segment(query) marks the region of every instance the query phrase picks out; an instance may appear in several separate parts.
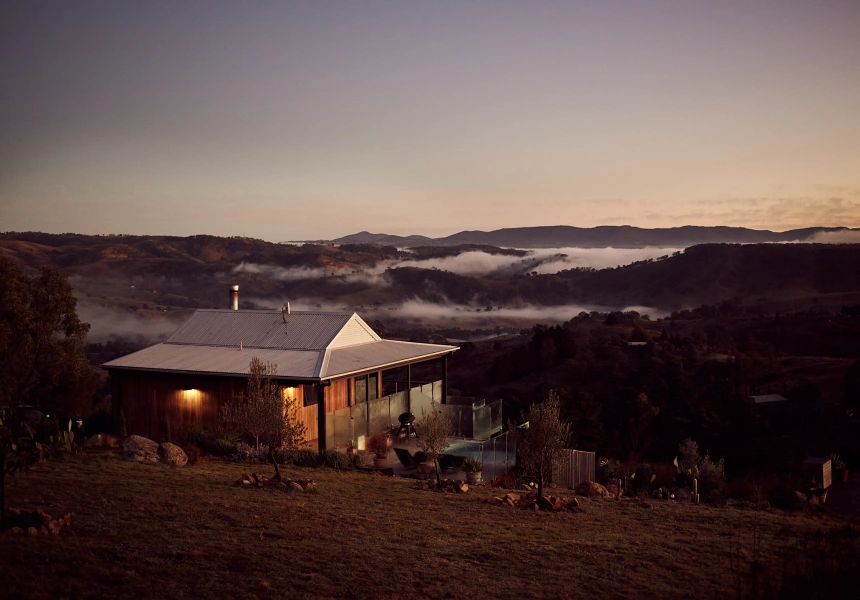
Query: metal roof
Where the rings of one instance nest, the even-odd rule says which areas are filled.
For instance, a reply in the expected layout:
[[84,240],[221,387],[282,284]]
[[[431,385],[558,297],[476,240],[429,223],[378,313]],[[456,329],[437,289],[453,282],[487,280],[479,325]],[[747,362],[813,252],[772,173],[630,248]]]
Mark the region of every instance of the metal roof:
[[425,360],[452,352],[458,348],[451,346],[383,340],[377,342],[330,350],[328,359],[325,365],[324,377],[330,377],[377,368],[395,366],[399,363],[404,363],[420,359]]
[[251,357],[256,357],[263,361],[277,364],[277,377],[304,379],[315,379],[321,352],[312,350],[242,349],[237,347],[193,346],[163,343],[155,345],[104,364],[104,368],[162,371],[208,373],[214,374],[248,376]]
[[318,380],[427,360],[455,351],[455,346],[416,343],[382,340],[354,313],[294,312],[286,316],[279,311],[198,310],[168,341],[105,363],[105,368],[247,376],[252,356],[277,365],[277,378]]
[[325,348],[350,320],[352,313],[293,312],[286,315],[277,310],[197,310],[190,318],[166,343],[201,346],[219,346],[257,348],[311,350],[320,350]]
[[778,394],[767,394],[765,395],[757,395],[751,396],[755,404],[761,404],[777,402],[784,402],[788,399]]

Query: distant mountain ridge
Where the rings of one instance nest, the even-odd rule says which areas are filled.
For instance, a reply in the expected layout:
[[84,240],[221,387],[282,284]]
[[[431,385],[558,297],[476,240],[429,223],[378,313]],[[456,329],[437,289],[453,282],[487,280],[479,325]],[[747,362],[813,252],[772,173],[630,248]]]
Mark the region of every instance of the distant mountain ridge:
[[356,243],[390,245],[401,247],[422,246],[442,246],[466,244],[482,244],[503,247],[540,248],[571,247],[594,248],[640,248],[649,246],[666,247],[686,247],[706,243],[773,243],[811,240],[818,233],[845,231],[858,231],[843,227],[814,227],[778,232],[737,227],[716,226],[712,227],[696,226],[648,229],[630,226],[603,226],[588,228],[561,225],[555,226],[508,228],[488,232],[480,231],[463,231],[446,237],[434,238],[419,235],[403,236],[384,234],[376,234],[365,231],[331,240],[335,245]]

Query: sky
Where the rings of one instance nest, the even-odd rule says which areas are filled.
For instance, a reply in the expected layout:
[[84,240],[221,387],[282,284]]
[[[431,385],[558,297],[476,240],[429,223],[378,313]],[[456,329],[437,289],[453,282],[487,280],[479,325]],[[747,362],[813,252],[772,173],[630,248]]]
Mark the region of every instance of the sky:
[[310,1],[306,2],[8,1],[0,4],[0,231],[250,236],[274,241],[332,238],[360,231],[441,236],[464,230],[544,225],[669,227],[685,225],[724,225],[783,230],[810,225],[860,227],[860,1],[667,1],[447,2]]

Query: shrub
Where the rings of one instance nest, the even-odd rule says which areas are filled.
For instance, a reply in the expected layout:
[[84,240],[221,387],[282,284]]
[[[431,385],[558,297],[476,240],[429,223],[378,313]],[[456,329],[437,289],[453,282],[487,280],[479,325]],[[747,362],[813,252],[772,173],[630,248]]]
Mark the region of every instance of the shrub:
[[371,436],[367,442],[367,449],[375,454],[376,458],[383,459],[387,457],[389,453],[388,436],[386,431],[381,431]]
[[654,478],[652,474],[650,465],[647,463],[641,463],[636,469],[632,477],[632,485],[635,492],[649,491]]
[[483,463],[479,458],[475,457],[467,457],[463,463],[463,468],[464,472],[469,473],[477,473],[482,471]]
[[188,458],[188,462],[192,464],[197,462],[201,454],[201,450],[198,446],[191,444],[186,444],[183,446],[183,450]]
[[344,470],[351,469],[361,465],[361,459],[356,455],[343,453],[333,450],[327,450],[319,455],[319,457],[324,466],[338,470]]
[[711,460],[707,453],[698,466],[698,473],[697,475],[700,494],[709,494],[716,491],[721,492],[725,485],[726,480],[724,471],[725,465],[722,458],[715,462]]

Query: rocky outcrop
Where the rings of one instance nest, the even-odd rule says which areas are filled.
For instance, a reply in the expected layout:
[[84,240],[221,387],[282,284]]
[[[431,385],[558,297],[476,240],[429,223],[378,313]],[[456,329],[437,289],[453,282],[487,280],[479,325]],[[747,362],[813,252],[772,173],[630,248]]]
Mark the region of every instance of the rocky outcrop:
[[159,461],[159,456],[158,452],[159,448],[157,443],[147,438],[136,435],[130,435],[122,443],[122,451],[125,456],[133,461],[142,462],[150,462],[154,463]]
[[182,467],[188,462],[188,458],[183,449],[176,445],[168,442],[164,442],[158,445],[158,456],[166,463],[175,467]]
[[597,496],[606,497],[610,495],[609,491],[602,485],[596,482],[584,481],[577,485],[574,491],[576,494],[584,496]]

